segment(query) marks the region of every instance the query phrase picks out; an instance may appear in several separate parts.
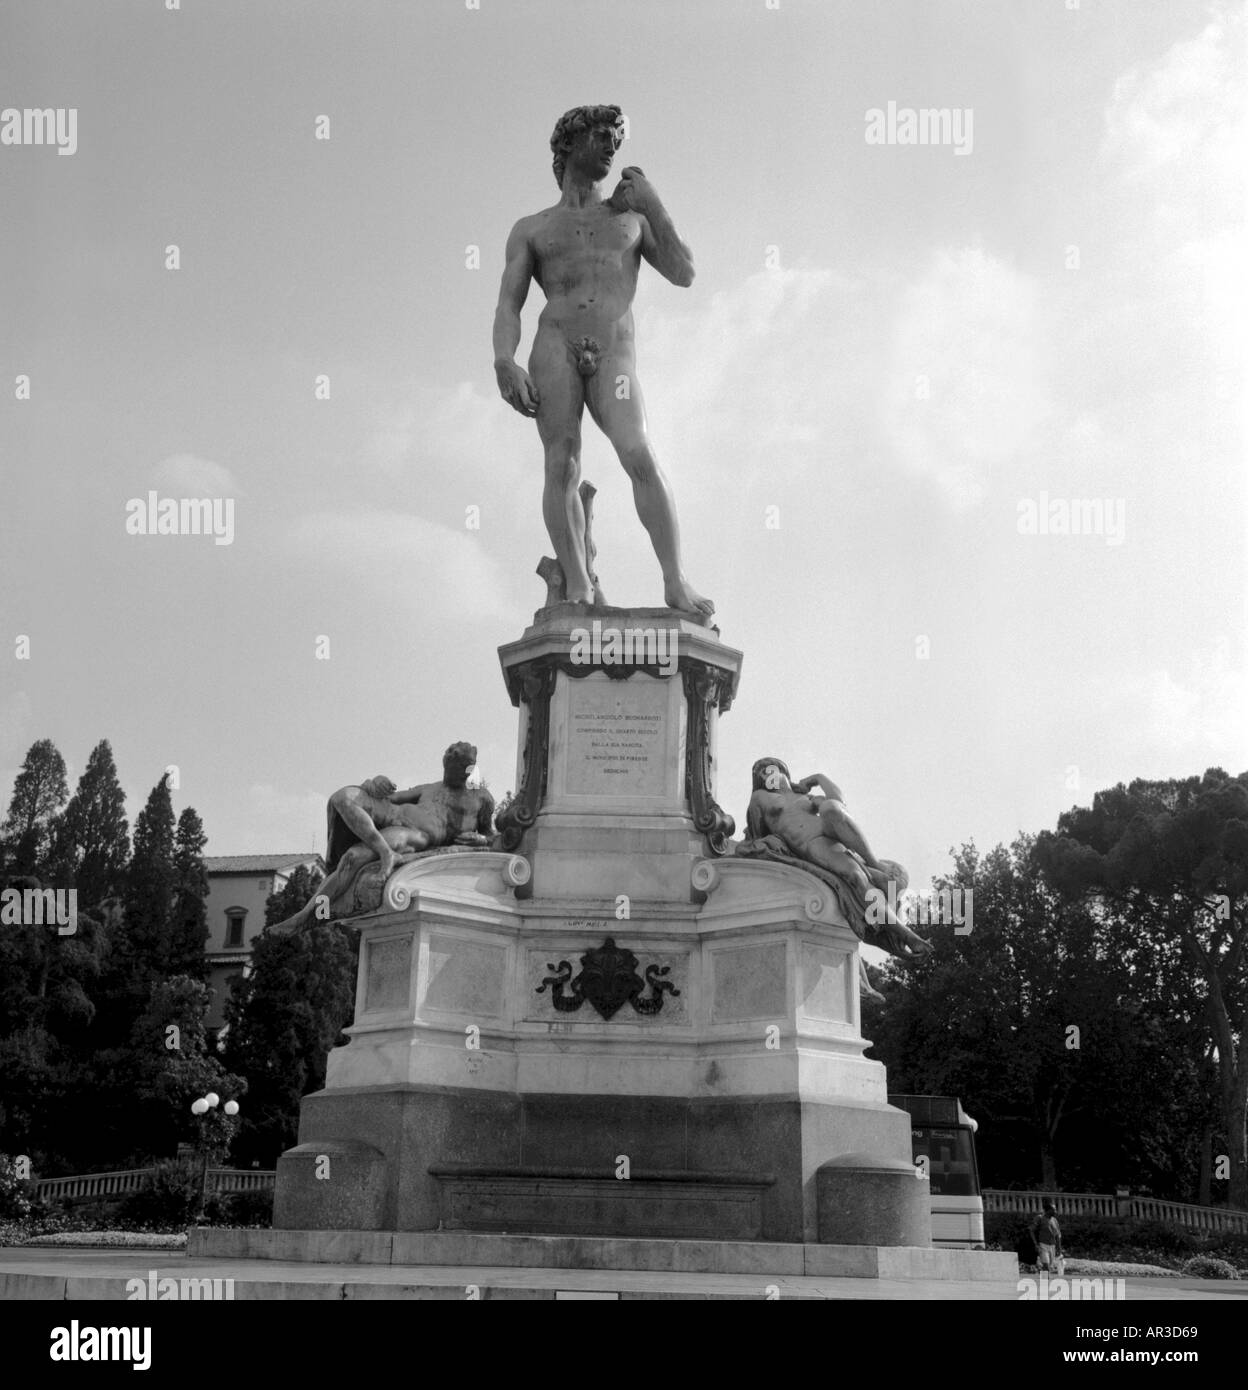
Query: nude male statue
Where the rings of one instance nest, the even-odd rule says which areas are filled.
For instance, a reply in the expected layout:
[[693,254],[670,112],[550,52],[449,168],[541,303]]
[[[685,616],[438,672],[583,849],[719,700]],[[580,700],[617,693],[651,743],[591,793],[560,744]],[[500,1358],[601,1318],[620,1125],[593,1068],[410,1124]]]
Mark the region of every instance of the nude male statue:
[[[755,763],[752,770],[753,791],[747,810],[747,837],[757,841],[771,834],[779,838],[793,855],[828,871],[848,886],[865,922],[869,905],[874,907],[883,930],[895,940],[922,954],[932,947],[910,929],[883,900],[891,879],[897,891],[904,890],[909,880],[899,864],[877,859],[857,824],[848,813],[839,788],[821,773],[792,783],[787,765],[777,758],[764,758]],[[822,794],[816,797],[809,794],[817,786]]]
[[[595,594],[585,552],[585,516],[579,492],[582,413],[585,407],[611,442],[632,484],[638,515],[649,534],[662,570],[666,606],[705,619],[715,607],[688,583],[681,566],[679,529],[669,484],[651,447],[635,364],[632,304],[642,257],[674,285],[688,287],[695,276],[691,256],[653,186],[638,167],[627,167],[609,200],[601,189],[623,137],[623,116],[616,105],[576,107],[561,117],[551,138],[554,175],[562,193],[557,205],[517,221],[508,239],[493,336],[496,376],[501,395],[521,414],[535,418],[545,453],[544,519],[565,578],[565,600],[590,604]],[[544,290],[547,301],[540,315],[527,372],[513,359],[521,337],[520,313],[533,280]]]
[[382,775],[338,790],[329,799],[326,864],[329,872],[313,898],[297,913],[271,929],[285,935],[313,915],[318,899],[332,899],[348,887],[361,865],[375,858],[381,861],[383,880],[388,878],[403,855],[452,843],[485,844],[492,832],[494,801],[488,790],[470,788],[465,784],[477,758],[477,749],[467,742],[452,743],[443,756],[443,781],[396,791],[394,783]]

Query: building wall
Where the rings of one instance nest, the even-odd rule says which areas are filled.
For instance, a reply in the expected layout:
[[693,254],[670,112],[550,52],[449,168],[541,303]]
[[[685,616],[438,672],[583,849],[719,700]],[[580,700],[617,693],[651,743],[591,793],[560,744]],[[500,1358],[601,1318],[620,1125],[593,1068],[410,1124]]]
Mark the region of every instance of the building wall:
[[[211,1031],[223,1026],[225,1005],[230,996],[230,980],[248,971],[252,944],[264,926],[265,904],[268,897],[285,886],[297,866],[293,863],[282,870],[208,871],[209,892],[206,902],[207,924],[210,934],[204,950],[208,959],[208,985],[215,993],[206,1018],[206,1025]],[[227,945],[229,925],[229,909],[245,909],[241,945]],[[305,862],[310,868],[318,864],[314,858]]]
[[[261,872],[250,871],[224,873],[208,872],[209,892],[206,904],[207,919],[210,935],[205,948],[209,955],[227,949],[227,908],[245,908],[243,949],[250,949],[250,944],[263,927],[265,903],[268,897],[287,883],[288,874],[273,871]],[[232,951],[241,948],[229,947]]]

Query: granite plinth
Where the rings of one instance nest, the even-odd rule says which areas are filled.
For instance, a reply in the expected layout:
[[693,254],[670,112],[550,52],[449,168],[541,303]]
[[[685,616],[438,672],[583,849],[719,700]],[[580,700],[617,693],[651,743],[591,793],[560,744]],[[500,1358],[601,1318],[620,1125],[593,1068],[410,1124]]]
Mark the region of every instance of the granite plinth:
[[761,1233],[763,1192],[775,1181],[769,1174],[756,1176],[686,1171],[666,1173],[628,1172],[626,1176],[604,1177],[600,1171],[586,1170],[483,1168],[469,1164],[435,1166],[430,1173],[440,1184],[442,1229],[588,1235],[642,1235],[662,1229],[672,1237],[702,1237],[714,1239],[757,1239]]
[[[381,1207],[361,1198],[353,1221],[351,1199],[316,1174],[313,1164],[279,1170],[282,1200],[275,1210],[275,1224],[288,1228],[431,1230],[447,1220],[442,1185],[456,1164],[514,1174],[531,1192],[537,1180],[522,1170],[559,1170],[575,1154],[582,1181],[604,1183],[617,1195],[594,1212],[594,1233],[622,1236],[671,1233],[664,1222],[680,1203],[721,1203],[723,1186],[754,1174],[758,1220],[751,1217],[750,1233],[761,1240],[817,1241],[815,1172],[830,1154],[868,1149],[894,1153],[909,1144],[909,1117],[887,1105],[846,1105],[754,1096],[683,1099],[663,1096],[530,1095],[411,1086],[330,1089],[304,1098],[297,1153],[314,1155],[319,1147],[349,1137],[386,1155],[387,1192]],[[474,1218],[477,1229],[572,1230],[576,1224],[557,1225],[558,1192],[581,1201],[582,1195],[552,1179],[540,1204],[509,1206],[499,1222]],[[681,1193],[664,1208],[645,1205],[645,1174],[680,1181]],[[616,1178],[622,1156],[644,1182],[639,1188]],[[744,1228],[728,1226],[718,1231],[699,1225],[693,1234],[744,1235]]]
[[931,1245],[931,1215],[929,1185],[913,1164],[861,1152],[839,1156],[820,1166],[815,1178],[818,1240],[825,1243],[873,1246],[922,1246]]

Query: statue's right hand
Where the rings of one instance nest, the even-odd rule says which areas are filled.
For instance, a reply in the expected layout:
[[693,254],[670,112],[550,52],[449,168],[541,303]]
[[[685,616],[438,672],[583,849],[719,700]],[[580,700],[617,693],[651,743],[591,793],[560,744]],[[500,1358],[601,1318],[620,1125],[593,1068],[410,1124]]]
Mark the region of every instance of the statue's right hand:
[[540,399],[538,392],[529,374],[516,363],[503,361],[495,364],[496,376],[501,395],[517,412],[530,417],[536,416]]
[[375,795],[381,798],[387,798],[395,792],[396,786],[389,778],[383,775],[378,775],[371,779]]

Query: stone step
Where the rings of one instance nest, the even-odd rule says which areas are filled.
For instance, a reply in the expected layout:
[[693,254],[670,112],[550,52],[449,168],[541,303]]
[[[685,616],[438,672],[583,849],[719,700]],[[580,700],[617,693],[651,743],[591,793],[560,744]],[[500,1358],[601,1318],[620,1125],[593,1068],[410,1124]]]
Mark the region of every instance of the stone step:
[[847,1300],[912,1299],[1017,1300],[1017,1271],[1008,1280],[869,1280],[850,1278],[532,1268],[362,1266],[192,1259],[174,1252],[45,1250],[0,1250],[0,1301],[138,1301],[156,1273],[163,1282],[158,1298],[203,1301],[213,1296],[203,1291],[218,1279],[221,1296],[234,1301],[332,1301],[418,1300],[467,1301],[588,1299],[637,1300]]
[[187,1254],[191,1258],[268,1260],[293,1262],[431,1267],[476,1267],[721,1274],[901,1280],[924,1279],[987,1282],[1008,1280],[1012,1286],[1018,1278],[1017,1256],[1012,1253],[954,1249],[775,1243],[771,1242],[508,1234],[461,1231],[410,1232],[258,1230],[201,1227],[190,1231]]

